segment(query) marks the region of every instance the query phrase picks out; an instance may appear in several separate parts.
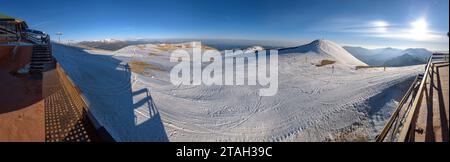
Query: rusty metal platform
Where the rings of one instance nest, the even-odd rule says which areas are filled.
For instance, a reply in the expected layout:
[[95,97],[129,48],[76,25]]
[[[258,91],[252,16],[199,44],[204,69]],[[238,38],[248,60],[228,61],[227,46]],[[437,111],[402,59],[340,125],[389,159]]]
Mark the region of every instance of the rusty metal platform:
[[45,107],[45,142],[83,142],[98,141],[95,129],[88,119],[86,114],[83,110],[76,106],[74,102],[70,97],[66,89],[61,85],[61,79],[57,73],[55,69],[44,73],[44,96],[46,96],[44,101]]

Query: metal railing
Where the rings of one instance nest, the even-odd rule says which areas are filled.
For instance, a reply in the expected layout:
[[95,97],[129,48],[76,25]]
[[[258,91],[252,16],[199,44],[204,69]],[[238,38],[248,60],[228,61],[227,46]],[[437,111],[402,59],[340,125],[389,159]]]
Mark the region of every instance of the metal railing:
[[47,34],[38,34],[31,32],[27,32],[26,35],[26,39],[36,44],[45,45],[50,44],[50,36]]
[[[419,84],[422,79],[422,75],[417,75],[408,90],[399,103],[396,109],[391,116],[386,125],[383,129],[381,133],[377,136],[376,141],[376,142],[393,141],[395,140],[395,136],[400,132],[398,132],[401,126],[402,128],[402,119],[404,119],[407,114],[407,113],[411,106],[410,104],[406,105],[405,105],[408,101],[411,102],[414,97],[414,93],[417,89],[417,85]],[[387,139],[388,135],[389,135],[390,139]]]
[[18,40],[19,36],[17,33],[11,31],[6,29],[0,28],[0,40],[16,41]]
[[[407,142],[411,140],[411,136],[414,131],[411,131],[412,126],[413,127],[417,111],[421,105],[420,106],[420,101],[422,100],[424,88],[426,88],[426,84],[427,80],[431,75],[430,75],[433,71],[434,65],[434,61],[439,61],[448,62],[449,58],[449,53],[434,53],[428,60],[425,70],[424,74],[417,76],[413,83],[403,98],[383,129],[381,133],[377,136],[376,141],[379,142],[385,142],[388,134],[391,133],[391,141],[403,142]],[[405,102],[409,100],[410,104],[405,109]],[[403,115],[399,115],[402,111]]]

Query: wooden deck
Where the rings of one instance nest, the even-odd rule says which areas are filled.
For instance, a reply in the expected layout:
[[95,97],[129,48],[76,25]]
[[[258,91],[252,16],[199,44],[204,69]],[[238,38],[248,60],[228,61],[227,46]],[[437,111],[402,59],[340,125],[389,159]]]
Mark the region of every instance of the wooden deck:
[[444,63],[435,63],[432,71],[425,84],[426,87],[423,90],[423,97],[422,95],[420,106],[417,113],[417,120],[415,123],[414,135],[412,141],[419,142],[449,142],[449,93],[448,89],[449,81],[448,73],[449,75],[449,66],[448,62]]
[[449,81],[448,77],[449,73],[449,53],[433,53],[426,65],[424,73],[418,75],[410,87],[408,91],[404,96],[385,126],[381,132],[376,138],[376,142],[449,142],[449,93],[448,89]]

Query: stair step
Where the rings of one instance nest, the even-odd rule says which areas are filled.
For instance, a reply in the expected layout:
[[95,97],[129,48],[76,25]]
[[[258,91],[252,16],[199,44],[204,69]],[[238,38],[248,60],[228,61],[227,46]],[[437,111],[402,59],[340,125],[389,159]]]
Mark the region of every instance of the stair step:
[[31,61],[35,61],[44,60],[52,60],[52,58],[48,57],[42,57],[38,58],[31,58]]
[[35,55],[32,55],[32,57],[50,57],[53,55],[45,54],[39,54]]
[[48,58],[40,58],[36,59],[31,59],[31,63],[35,62],[44,61],[51,61],[54,59]]
[[46,51],[42,50],[36,51],[36,50],[32,52],[34,53],[51,53],[51,51]]
[[30,63],[30,67],[37,66],[43,66],[47,63]]
[[52,58],[52,56],[50,55],[34,55],[30,58]]
[[36,56],[38,57],[34,57],[30,58],[33,60],[34,59],[53,59],[53,57],[49,56]]
[[32,62],[31,61],[30,66],[43,66],[44,64],[48,64],[46,63],[45,63],[41,61],[39,62]]
[[30,70],[43,70],[45,68],[43,67],[30,67]]
[[32,55],[32,57],[52,57],[52,55],[38,54],[40,55]]
[[46,46],[38,47],[35,46],[34,49],[48,49],[50,48]]
[[47,55],[43,54],[38,54],[40,55],[32,55],[32,57],[52,57],[52,55],[48,55],[47,53]]
[[45,64],[50,63],[54,60],[32,60],[30,64],[30,65],[33,64],[41,64],[39,63]]
[[33,63],[32,61],[30,65],[38,65],[50,63],[52,61],[33,61]]

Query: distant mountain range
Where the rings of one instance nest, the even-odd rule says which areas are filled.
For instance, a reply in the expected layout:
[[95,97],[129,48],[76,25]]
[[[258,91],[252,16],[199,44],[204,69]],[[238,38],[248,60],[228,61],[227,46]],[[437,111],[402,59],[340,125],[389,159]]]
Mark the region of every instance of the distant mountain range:
[[[292,47],[292,44],[287,43],[260,41],[245,40],[211,39],[202,40],[202,43],[219,50],[234,49],[243,49],[255,47],[263,49],[280,49],[280,54],[284,52],[293,52],[304,53],[310,51],[321,53],[327,53],[331,55],[345,55],[344,61],[349,61],[353,64],[358,65],[366,64],[370,66],[405,66],[425,64],[427,60],[432,54],[432,52],[426,49],[420,48],[412,48],[404,50],[393,48],[368,49],[361,47],[353,47],[347,46],[343,47],[333,42],[326,40],[317,40],[304,45]],[[180,43],[192,41],[194,39],[169,39],[165,40],[147,39],[124,40],[106,39],[105,40],[91,41],[85,41],[75,44],[78,46],[86,48],[91,48],[115,51],[132,45],[159,43]],[[285,48],[290,46],[292,48]],[[348,52],[351,55],[347,55]],[[336,58],[342,58],[340,56]]]
[[388,60],[384,63],[387,66],[395,67],[406,66],[416,65],[425,64],[426,62],[426,61],[417,57],[413,56],[409,54],[405,54]]
[[135,45],[138,44],[143,43],[145,42],[131,41],[126,41],[111,39],[104,39],[106,40],[90,41],[83,41],[76,44],[78,46],[88,48],[94,48],[98,49],[107,50],[113,51],[118,50],[131,45]]
[[406,66],[424,64],[426,63],[428,58],[432,55],[432,52],[426,49],[420,48],[412,48],[404,50],[393,48],[368,49],[360,47],[348,47],[343,47],[354,56],[360,60],[366,63],[371,66]]
[[229,49],[245,49],[249,47],[258,46],[267,49],[273,49],[289,47],[304,43],[304,42],[277,41],[254,40],[232,39],[142,39],[124,40],[107,39],[103,40],[89,41],[84,41],[76,43],[75,45],[87,48],[93,48],[114,51],[118,50],[131,45],[150,44],[154,44],[167,43],[172,44],[183,43],[188,42],[199,41],[208,46],[212,47],[221,51]]

